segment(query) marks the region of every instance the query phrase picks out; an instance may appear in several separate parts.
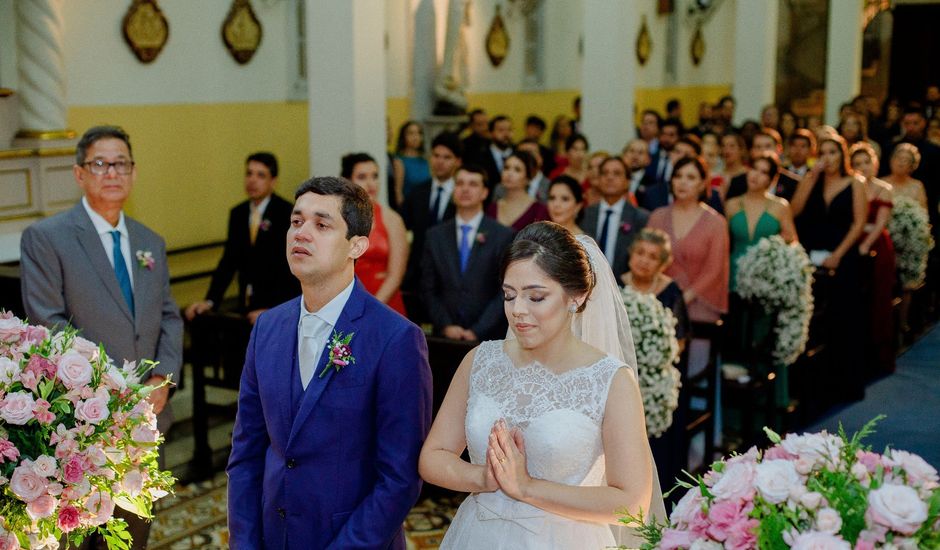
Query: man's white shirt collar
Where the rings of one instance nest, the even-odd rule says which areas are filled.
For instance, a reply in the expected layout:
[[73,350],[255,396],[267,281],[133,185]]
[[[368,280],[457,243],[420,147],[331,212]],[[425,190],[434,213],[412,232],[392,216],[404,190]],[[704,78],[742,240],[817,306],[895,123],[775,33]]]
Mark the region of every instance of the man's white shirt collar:
[[98,213],[91,208],[86,197],[83,196],[81,201],[84,208],[91,220],[96,230],[100,235],[107,234],[109,239],[112,231],[116,230],[120,232],[123,237],[129,238],[123,211],[120,212],[117,226],[113,226]]
[[307,310],[303,297],[300,300],[300,310],[299,328],[305,316],[314,316],[327,323],[334,328],[353,290],[355,283],[355,278],[344,289],[318,311],[312,312]]
[[484,216],[484,212],[482,210],[469,220],[465,220],[458,215],[455,214],[457,247],[459,251],[462,237],[461,225],[470,225],[471,228],[468,234],[468,238],[471,248],[476,239],[476,236],[479,230],[480,225]]
[[258,211],[262,216],[271,200],[271,195],[269,195],[260,202],[256,206],[254,202],[249,200],[250,212]]

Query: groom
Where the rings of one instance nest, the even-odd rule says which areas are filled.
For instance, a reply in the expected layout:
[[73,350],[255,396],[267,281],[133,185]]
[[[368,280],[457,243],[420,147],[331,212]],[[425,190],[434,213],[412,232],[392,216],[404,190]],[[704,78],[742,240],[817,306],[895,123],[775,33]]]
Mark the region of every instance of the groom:
[[402,522],[419,495],[418,455],[431,423],[431,375],[424,336],[418,328],[368,294],[354,276],[354,262],[369,246],[373,207],[365,190],[341,178],[317,177],[303,183],[297,191],[287,237],[287,254],[291,270],[301,283],[302,296],[261,314],[252,332],[241,381],[231,455],[228,463],[230,544],[233,549],[405,549]]

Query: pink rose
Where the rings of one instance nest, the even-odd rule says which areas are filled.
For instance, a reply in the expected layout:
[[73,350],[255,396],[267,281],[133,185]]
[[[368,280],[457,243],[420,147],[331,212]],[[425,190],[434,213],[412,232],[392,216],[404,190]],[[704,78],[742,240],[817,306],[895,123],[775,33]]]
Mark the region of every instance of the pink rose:
[[688,548],[691,544],[694,537],[692,533],[675,529],[665,529],[662,534],[662,538],[659,547],[663,550],[678,550]]
[[110,413],[108,407],[108,399],[104,399],[99,396],[79,402],[76,406],[75,415],[76,419],[96,425],[107,418]]
[[63,468],[63,474],[65,482],[72,484],[77,484],[83,480],[85,468],[83,466],[81,458],[77,455],[73,455]]
[[48,494],[43,494],[27,504],[27,511],[30,516],[34,520],[47,517],[53,514],[58,503],[56,499]]
[[20,550],[21,547],[18,539],[15,534],[7,533],[0,536],[0,550]]
[[57,463],[54,457],[46,455],[39,455],[33,463],[34,470],[40,475],[47,478],[56,476],[57,471]]
[[142,473],[137,470],[129,470],[120,481],[120,485],[121,491],[128,494],[129,496],[134,497],[138,496],[142,491],[144,482]]
[[869,507],[869,514],[874,522],[906,535],[913,535],[928,517],[928,508],[926,503],[921,500],[915,489],[902,485],[887,484],[870,492],[868,497]]
[[29,325],[23,335],[23,339],[29,343],[34,344],[39,344],[48,337],[49,333],[48,328],[41,326]]
[[851,550],[851,545],[839,536],[830,534],[811,531],[797,535],[794,539],[791,546],[791,550]]
[[782,446],[777,445],[765,451],[763,457],[765,460],[772,459],[780,459],[791,460],[796,458],[796,456],[791,454],[785,450]]
[[710,524],[707,530],[708,536],[717,541],[725,541],[737,524],[746,520],[747,513],[743,505],[743,501],[740,500],[736,501],[716,501],[709,510],[708,517]]
[[32,395],[26,392],[19,391],[8,394],[0,403],[0,418],[11,424],[18,425],[23,425],[33,418],[33,412],[35,408],[35,401]]
[[47,487],[47,481],[29,464],[20,464],[14,471],[10,481],[10,487],[14,494],[27,503],[33,501],[45,492]]
[[877,470],[878,466],[882,466],[883,464],[881,455],[868,451],[857,451],[856,456],[859,463],[863,464],[869,473],[873,473]]
[[59,378],[68,389],[87,386],[90,383],[92,375],[92,367],[88,359],[82,354],[73,350],[65,353],[59,358],[57,374]]
[[0,342],[7,343],[13,343],[18,342],[28,327],[19,319],[15,317],[5,317],[0,319]]
[[79,526],[79,522],[80,514],[78,509],[75,506],[70,505],[60,508],[57,525],[64,532],[70,532]]
[[748,461],[742,461],[732,464],[728,464],[718,480],[712,488],[712,492],[717,498],[725,500],[749,500],[753,499],[754,491],[754,481],[756,473],[755,463]]
[[0,439],[0,463],[7,461],[14,461],[18,459],[20,454],[19,451],[14,444],[7,439]]
[[159,433],[157,430],[146,424],[141,424],[134,427],[131,433],[132,440],[139,443],[154,443],[158,440]]
[[113,515],[115,505],[110,495],[105,492],[94,491],[87,499],[85,503],[86,516],[90,525],[100,525],[106,523]]

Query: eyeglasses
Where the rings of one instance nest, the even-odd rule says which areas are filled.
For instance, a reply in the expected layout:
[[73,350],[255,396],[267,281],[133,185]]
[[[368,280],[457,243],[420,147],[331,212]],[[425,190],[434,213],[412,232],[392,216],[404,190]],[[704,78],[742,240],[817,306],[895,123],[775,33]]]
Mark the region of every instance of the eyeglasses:
[[127,175],[131,173],[135,164],[133,161],[122,160],[114,162],[107,162],[100,159],[96,159],[82,163],[92,174],[99,175],[105,175],[108,173],[109,169],[113,167],[116,173],[120,175]]

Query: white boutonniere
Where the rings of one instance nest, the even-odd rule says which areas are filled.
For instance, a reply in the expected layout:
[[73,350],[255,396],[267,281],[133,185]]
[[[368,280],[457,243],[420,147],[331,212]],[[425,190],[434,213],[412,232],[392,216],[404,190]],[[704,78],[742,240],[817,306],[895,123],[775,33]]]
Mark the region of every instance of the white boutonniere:
[[145,268],[152,271],[155,266],[155,260],[153,256],[151,251],[138,250],[136,253],[136,258],[140,267]]

